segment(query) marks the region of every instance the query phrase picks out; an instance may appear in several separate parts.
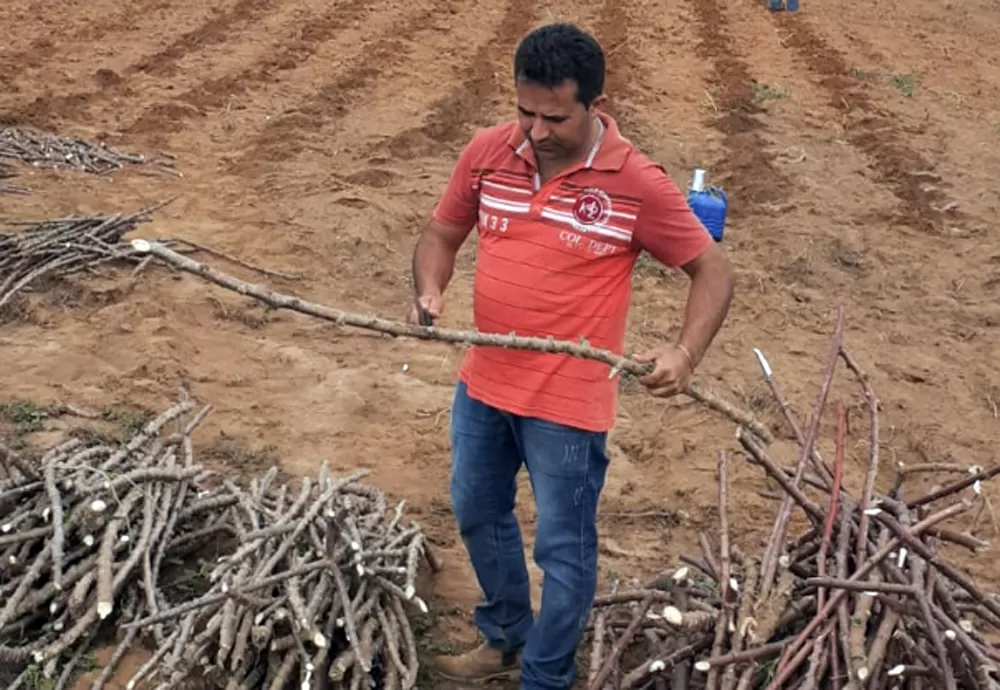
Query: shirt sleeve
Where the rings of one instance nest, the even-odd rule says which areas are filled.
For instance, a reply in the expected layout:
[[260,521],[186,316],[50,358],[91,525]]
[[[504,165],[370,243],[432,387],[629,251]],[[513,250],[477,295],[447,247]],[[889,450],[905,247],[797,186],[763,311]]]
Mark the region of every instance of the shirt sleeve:
[[448,224],[470,228],[477,223],[479,207],[479,197],[478,180],[474,172],[475,161],[479,156],[483,146],[483,133],[478,133],[466,146],[462,151],[452,171],[448,182],[432,214],[435,219]]
[[690,208],[685,197],[677,185],[660,165],[648,163],[648,168],[643,172],[645,179],[642,205],[639,211],[633,235],[639,247],[645,250],[665,266],[676,268],[684,265],[696,258],[715,242],[710,234]]

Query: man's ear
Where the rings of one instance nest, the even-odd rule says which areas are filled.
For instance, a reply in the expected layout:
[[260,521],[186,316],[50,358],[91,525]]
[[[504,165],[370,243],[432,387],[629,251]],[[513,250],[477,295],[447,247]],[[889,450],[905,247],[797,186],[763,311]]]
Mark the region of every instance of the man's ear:
[[591,107],[600,110],[608,100],[607,95],[603,93],[593,100]]

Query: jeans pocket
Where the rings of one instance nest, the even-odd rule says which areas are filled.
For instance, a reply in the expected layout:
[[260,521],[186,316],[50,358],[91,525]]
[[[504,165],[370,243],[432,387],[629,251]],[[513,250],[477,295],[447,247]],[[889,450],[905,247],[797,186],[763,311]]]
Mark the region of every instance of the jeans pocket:
[[602,471],[605,460],[604,453],[606,434],[575,429],[543,420],[526,420],[522,428],[522,437],[524,452],[529,468],[532,472],[555,477],[584,479],[596,471]]

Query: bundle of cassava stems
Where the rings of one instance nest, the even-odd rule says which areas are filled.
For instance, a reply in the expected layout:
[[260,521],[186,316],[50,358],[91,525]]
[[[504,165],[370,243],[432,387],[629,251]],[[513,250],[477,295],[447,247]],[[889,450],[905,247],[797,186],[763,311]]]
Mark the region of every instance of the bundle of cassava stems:
[[403,502],[392,509],[380,489],[360,482],[364,469],[338,478],[323,465],[318,475],[293,483],[279,480],[277,467],[247,482],[216,473],[196,461],[191,435],[209,410],[186,397],[119,444],[82,431],[33,459],[0,444],[0,683],[11,689],[37,687],[69,688],[96,647],[112,644],[115,652],[91,686],[97,690],[114,676],[127,652],[141,648],[154,652],[128,679],[128,686],[175,688],[196,679],[202,688],[381,687],[409,690],[415,685],[419,666],[409,616],[427,607],[416,593],[417,568],[424,562],[440,567],[418,524],[404,519]]
[[[982,591],[965,572],[945,559],[944,547],[980,552],[987,545],[967,532],[946,528],[943,523],[975,507],[989,507],[982,483],[1000,473],[1000,466],[963,468],[950,465],[897,466],[895,482],[883,493],[876,491],[879,463],[878,401],[867,377],[843,345],[843,313],[841,309],[813,413],[805,429],[785,399],[766,360],[758,353],[765,377],[798,444],[798,463],[793,467],[780,467],[754,433],[741,426],[737,436],[749,460],[783,489],[777,515],[762,555],[754,557],[731,544],[727,504],[727,455],[723,451],[718,458],[719,543],[716,549],[702,532],[700,556],[682,556],[683,565],[642,586],[598,597],[590,627],[590,690],[648,688],[680,690],[688,688],[794,690],[846,689],[985,690],[998,688],[1000,653],[986,637],[990,629],[1000,626],[1000,600]],[[870,430],[868,466],[859,496],[852,496],[845,486],[845,406],[837,401],[833,468],[816,451],[816,439],[836,366],[841,359],[855,375],[866,397]],[[907,492],[907,479],[928,471],[960,473],[962,477],[913,496]],[[789,535],[792,517],[804,518],[805,529],[797,538]]]

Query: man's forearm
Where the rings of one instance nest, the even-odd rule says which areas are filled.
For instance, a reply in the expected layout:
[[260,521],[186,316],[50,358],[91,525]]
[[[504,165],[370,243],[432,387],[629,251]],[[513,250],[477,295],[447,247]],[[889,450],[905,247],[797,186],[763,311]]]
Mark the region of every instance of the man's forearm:
[[689,352],[695,363],[700,363],[727,316],[733,293],[733,276],[727,269],[720,274],[702,270],[692,278],[685,310],[685,316],[679,341]]
[[443,294],[453,274],[457,250],[441,237],[433,232],[424,232],[417,241],[412,258],[412,269],[415,293],[417,297],[425,294],[438,293]]

